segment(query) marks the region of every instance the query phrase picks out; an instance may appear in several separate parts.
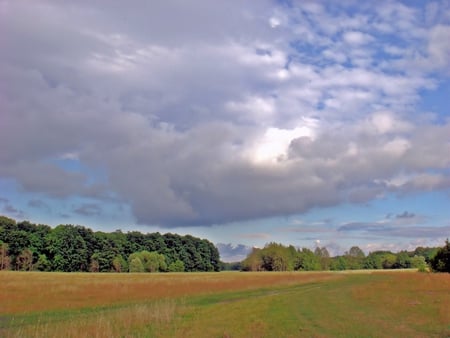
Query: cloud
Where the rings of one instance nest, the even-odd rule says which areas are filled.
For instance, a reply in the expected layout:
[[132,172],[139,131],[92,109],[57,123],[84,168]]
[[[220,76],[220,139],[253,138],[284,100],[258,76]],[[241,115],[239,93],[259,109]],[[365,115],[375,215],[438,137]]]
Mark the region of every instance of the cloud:
[[417,216],[413,213],[410,213],[406,211],[404,211],[404,212],[395,216],[398,219],[409,219],[414,218]]
[[250,239],[268,239],[272,236],[270,234],[264,233],[246,233],[242,234],[239,234],[239,238]]
[[[354,8],[344,3],[331,10],[320,3],[302,2],[283,7],[268,1],[181,2],[142,2],[134,7],[118,1],[107,7],[98,2],[68,4],[43,1],[31,4],[12,2],[4,3],[0,14],[5,30],[0,59],[0,103],[3,113],[0,128],[0,143],[7,145],[0,155],[0,176],[13,179],[21,190],[59,198],[88,198],[95,201],[74,207],[74,212],[88,217],[101,214],[100,202],[113,199],[129,205],[137,223],[167,227],[222,224],[229,222],[302,213],[312,209],[348,203],[364,203],[388,193],[402,194],[449,189],[450,127],[449,122],[423,121],[417,108],[421,92],[439,87],[439,72],[448,70],[447,24],[431,6],[425,19],[418,9],[396,2],[384,2],[372,10]],[[85,170],[68,169],[53,162],[64,158],[79,163]]]
[[373,222],[375,223],[358,222],[342,224],[337,230],[339,232],[361,232],[365,238],[386,237],[413,238],[426,238],[430,239],[437,238],[442,238],[446,233],[450,233],[450,226],[427,226],[407,225],[395,223]]
[[33,208],[41,209],[46,211],[49,212],[51,211],[51,207],[44,201],[40,199],[33,199],[28,201],[28,206],[32,207]]
[[369,43],[373,41],[373,37],[367,34],[361,32],[355,31],[350,31],[343,34],[343,38],[345,42],[351,45],[361,45]]
[[217,243],[216,246],[218,248],[221,258],[222,261],[227,262],[237,262],[241,261],[246,258],[249,253],[251,252],[252,248],[248,246],[241,244],[234,245],[229,243],[227,244],[221,243]]
[[2,206],[2,212],[14,218],[21,219],[25,218],[26,216],[25,212],[15,207],[11,204],[10,200],[6,198],[0,197],[0,206]]
[[92,203],[87,203],[73,208],[73,212],[79,215],[84,216],[96,216],[101,214],[102,213],[102,209],[99,205]]

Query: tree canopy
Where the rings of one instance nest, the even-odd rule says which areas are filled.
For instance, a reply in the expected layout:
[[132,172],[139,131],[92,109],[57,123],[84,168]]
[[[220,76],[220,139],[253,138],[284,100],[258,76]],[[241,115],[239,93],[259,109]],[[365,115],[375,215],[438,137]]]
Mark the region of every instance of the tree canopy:
[[187,235],[151,233],[145,234],[135,231],[124,233],[119,230],[110,233],[92,230],[83,226],[75,225],[59,225],[54,228],[41,224],[34,224],[27,221],[19,222],[4,216],[0,216],[0,269],[55,271],[71,272],[78,271],[105,272],[112,271],[116,272],[139,271],[145,272],[186,271],[219,271],[221,266],[219,253],[216,247],[206,239],[202,239]]

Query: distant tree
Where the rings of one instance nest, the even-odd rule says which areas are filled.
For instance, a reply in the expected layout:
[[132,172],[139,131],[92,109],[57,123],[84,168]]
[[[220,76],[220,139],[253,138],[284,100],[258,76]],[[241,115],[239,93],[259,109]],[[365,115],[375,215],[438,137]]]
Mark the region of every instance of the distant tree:
[[439,248],[420,247],[418,247],[414,250],[413,255],[414,256],[415,255],[419,256],[423,256],[428,264],[430,263],[432,259],[436,254],[439,249]]
[[312,271],[321,269],[321,267],[319,259],[311,250],[306,248],[302,248],[301,250],[298,250],[298,253],[297,258],[295,264],[295,269],[298,270]]
[[260,253],[262,260],[262,266],[263,270],[270,271],[285,271],[293,269],[293,265],[290,261],[290,253],[289,249],[282,245],[277,243],[269,243],[262,249]]
[[46,255],[44,254],[40,254],[36,263],[34,266],[35,271],[36,270],[43,271],[51,271],[51,264]]
[[144,266],[144,270],[147,272],[161,272],[166,271],[167,267],[164,255],[160,254],[156,252],[150,252],[145,250],[139,253],[139,257],[141,260]]
[[119,255],[114,258],[112,263],[114,271],[120,273],[128,270],[128,265],[125,259],[120,255]]
[[[130,272],[163,272],[167,270],[167,266],[164,255],[160,254],[156,252],[151,252],[144,250],[143,251],[134,253],[130,255],[128,260],[129,262]],[[138,259],[142,265],[142,271],[140,271],[140,267],[136,259]],[[130,271],[138,266],[138,271]],[[132,264],[138,264],[135,266]]]
[[393,266],[395,268],[401,269],[410,268],[411,266],[411,258],[407,252],[405,251],[400,251],[400,252],[396,254],[396,260]]
[[331,257],[330,268],[331,270],[340,271],[344,270],[349,269],[349,266],[347,256],[337,256],[332,258]]
[[347,255],[351,257],[364,258],[365,256],[364,252],[357,246],[352,246],[348,252]]
[[243,261],[241,265],[242,265],[242,271],[262,271],[263,269],[263,263],[261,255],[261,249],[259,248],[253,248],[252,250],[247,257]]
[[433,271],[440,272],[449,272],[450,274],[450,243],[448,239],[446,239],[444,247],[443,247],[439,249],[438,250],[435,256],[431,260],[431,266],[433,270]]
[[171,263],[168,267],[168,271],[171,272],[183,272],[185,268],[184,265],[184,263],[180,260],[176,260],[176,261]]
[[52,270],[69,272],[76,271],[87,271],[89,267],[90,262],[87,249],[86,244],[83,238],[79,233],[77,228],[71,225],[59,225],[48,234],[47,239],[47,250],[50,256],[49,258],[52,263]]
[[8,255],[8,244],[4,243],[0,241],[0,270],[6,270],[10,269],[10,258]]
[[94,253],[91,257],[89,271],[92,272],[98,272],[100,271],[99,254],[100,253]]
[[364,261],[364,268],[369,269],[390,269],[395,268],[396,259],[397,259],[396,255],[389,251],[376,251],[369,253],[369,254]]
[[427,271],[427,268],[428,266],[424,257],[422,256],[415,255],[415,256],[411,258],[411,268],[416,268],[419,270],[417,271],[423,272]]
[[129,265],[129,272],[144,272],[144,266],[141,260],[138,256],[135,256],[130,260]]
[[16,258],[16,270],[29,271],[33,270],[33,255],[30,249],[24,249]]
[[[17,223],[12,219],[0,215],[0,242],[4,242],[3,259],[2,267],[8,266],[14,268],[22,267],[24,263],[24,256],[18,257],[26,250],[30,250],[32,254],[32,265],[34,269],[56,271],[97,271],[101,272],[114,271],[128,271],[128,263],[125,259],[133,253],[142,251],[153,252],[152,257],[159,259],[157,271],[166,271],[171,263],[179,261],[183,262],[185,271],[220,271],[220,256],[216,247],[209,241],[188,235],[184,236],[173,234],[162,235],[158,233],[143,234],[137,231],[129,232],[125,234],[118,230],[112,233],[95,232],[83,226],[65,225],[60,225],[53,229],[46,225],[38,225],[25,221]],[[150,259],[147,269],[154,271]]]
[[329,270],[331,261],[330,256],[328,251],[325,246],[321,248],[317,246],[314,253],[318,258],[321,270]]

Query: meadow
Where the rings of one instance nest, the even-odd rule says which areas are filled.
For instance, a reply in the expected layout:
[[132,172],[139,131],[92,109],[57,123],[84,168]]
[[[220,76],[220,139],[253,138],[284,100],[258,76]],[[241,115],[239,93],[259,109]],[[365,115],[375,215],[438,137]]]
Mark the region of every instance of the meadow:
[[209,273],[123,274],[103,273],[49,273],[1,271],[0,276],[0,337],[265,337],[450,337],[450,274],[419,273],[414,271],[301,272],[259,272],[251,273],[231,272]]

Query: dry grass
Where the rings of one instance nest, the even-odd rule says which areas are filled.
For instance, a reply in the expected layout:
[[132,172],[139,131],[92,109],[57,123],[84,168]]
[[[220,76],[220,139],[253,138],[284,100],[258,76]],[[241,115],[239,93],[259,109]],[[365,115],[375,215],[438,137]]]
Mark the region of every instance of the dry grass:
[[105,306],[115,304],[148,301],[165,298],[174,298],[220,292],[254,289],[279,285],[288,285],[323,281],[340,278],[338,275],[329,273],[310,273],[306,274],[292,273],[211,273],[147,274],[109,274],[75,273],[0,272],[0,283],[1,289],[6,291],[0,293],[0,314],[16,314],[43,311]]
[[96,314],[85,315],[58,321],[38,320],[36,324],[28,325],[20,325],[18,329],[12,330],[5,332],[5,337],[16,338],[28,337],[43,338],[60,338],[63,332],[65,337],[73,338],[84,337],[94,337],[101,338],[135,336],[146,336],[146,332],[155,335],[162,335],[174,318],[176,314],[181,308],[174,300],[169,300],[148,304],[138,304],[122,308],[103,311]]
[[26,273],[0,272],[0,336],[9,337],[266,337],[344,337],[350,336],[367,337],[450,337],[450,274],[428,274],[413,272],[376,272],[327,273],[206,273],[184,274],[90,274]]

